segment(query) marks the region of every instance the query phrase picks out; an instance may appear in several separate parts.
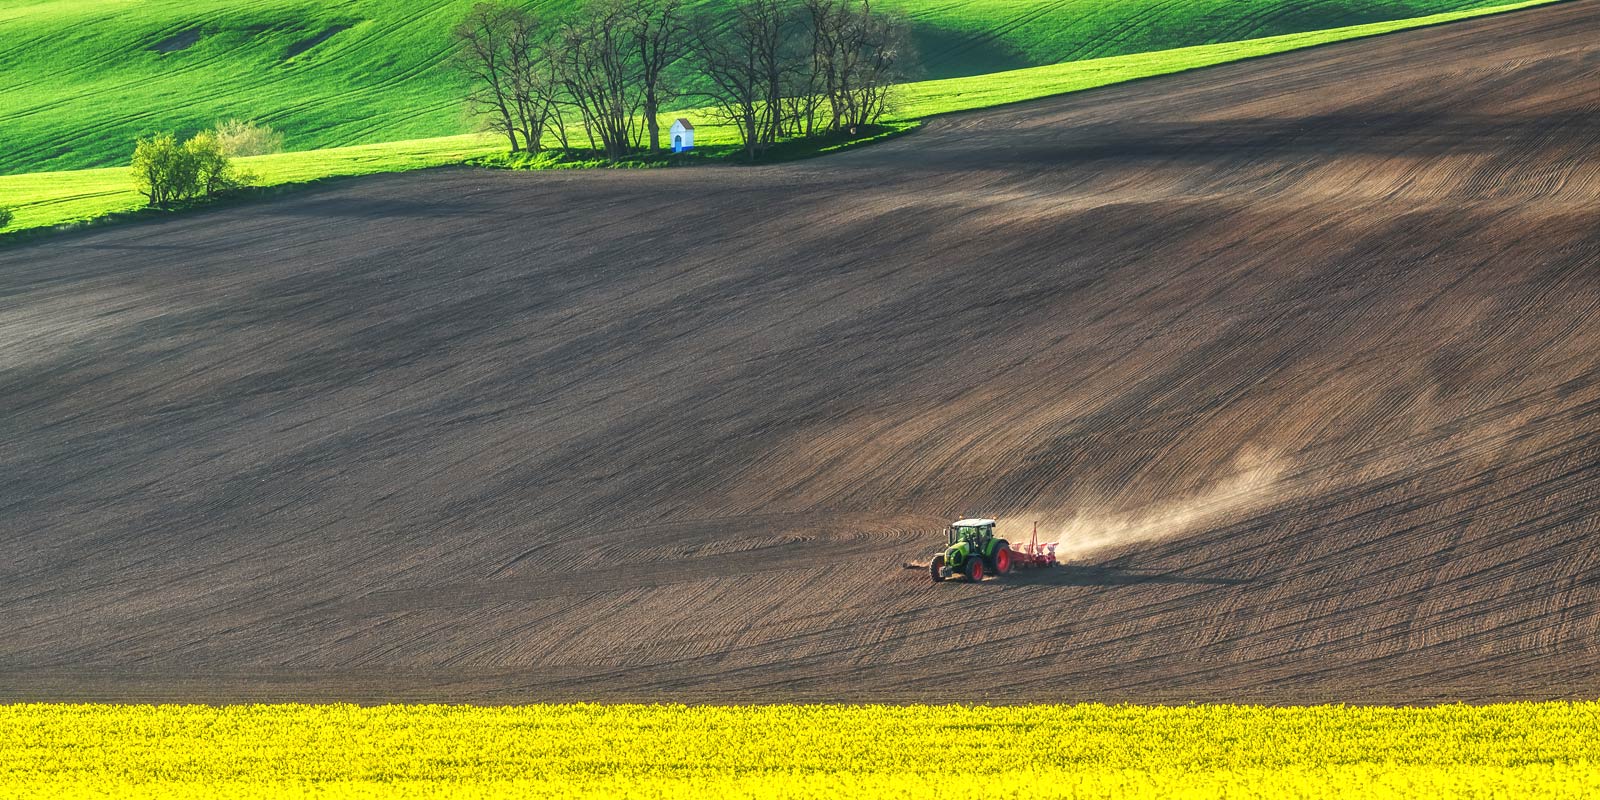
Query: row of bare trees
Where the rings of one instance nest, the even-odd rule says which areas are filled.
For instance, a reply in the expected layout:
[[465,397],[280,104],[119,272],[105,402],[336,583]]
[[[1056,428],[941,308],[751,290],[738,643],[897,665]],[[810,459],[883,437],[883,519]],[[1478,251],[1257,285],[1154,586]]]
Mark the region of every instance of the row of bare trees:
[[614,159],[637,151],[660,151],[659,115],[663,107],[682,99],[702,99],[736,127],[749,158],[785,137],[857,130],[877,122],[889,107],[892,86],[905,79],[914,60],[905,19],[873,9],[870,0],[732,0],[713,11],[691,14],[680,0],[589,0],[568,17],[547,21],[519,6],[496,1],[476,4],[455,31],[457,64],[470,81],[469,105],[517,151],[538,152],[548,140],[570,149],[568,123],[578,123],[592,148]]

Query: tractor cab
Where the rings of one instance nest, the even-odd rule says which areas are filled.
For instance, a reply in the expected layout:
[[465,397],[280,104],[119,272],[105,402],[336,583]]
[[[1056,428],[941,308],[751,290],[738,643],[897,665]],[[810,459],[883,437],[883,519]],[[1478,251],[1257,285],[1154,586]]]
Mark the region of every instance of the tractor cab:
[[995,537],[995,519],[968,518],[952,523],[947,530],[947,547],[934,557],[930,565],[931,577],[936,583],[954,577],[963,577],[974,582],[981,582],[986,575],[1004,574],[1010,567],[1010,552],[1006,542]]
[[947,545],[953,545],[964,541],[976,545],[983,545],[993,538],[996,520],[971,518],[961,520],[951,524],[948,532]]

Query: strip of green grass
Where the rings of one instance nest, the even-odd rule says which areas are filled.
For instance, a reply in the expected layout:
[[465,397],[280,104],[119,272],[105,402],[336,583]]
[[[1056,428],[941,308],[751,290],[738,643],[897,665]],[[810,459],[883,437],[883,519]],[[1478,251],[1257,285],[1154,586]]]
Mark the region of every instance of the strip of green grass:
[[[1341,41],[1543,5],[1561,0],[1530,0],[1514,4],[1296,34],[1067,63],[977,76],[906,84],[892,122],[901,123],[940,114],[990,107]],[[258,185],[271,186],[336,177],[400,171],[458,163],[499,153],[505,145],[491,136],[467,135],[278,154],[240,160],[245,167],[258,175]],[[141,208],[144,200],[133,189],[129,171],[123,168],[98,169],[0,176],[0,205],[15,207],[17,214],[9,232],[68,225]],[[710,120],[704,113],[688,112],[697,122],[697,144],[712,148],[736,144],[737,134],[733,127]]]
[[[412,170],[459,163],[503,149],[493,139],[476,135],[459,136],[308,151],[238,159],[240,165],[255,175],[254,185],[266,187],[314,181],[326,178]],[[16,218],[5,233],[82,223],[105,216],[138,210],[146,204],[135,189],[129,168],[103,168],[0,176],[0,204],[16,208]]]

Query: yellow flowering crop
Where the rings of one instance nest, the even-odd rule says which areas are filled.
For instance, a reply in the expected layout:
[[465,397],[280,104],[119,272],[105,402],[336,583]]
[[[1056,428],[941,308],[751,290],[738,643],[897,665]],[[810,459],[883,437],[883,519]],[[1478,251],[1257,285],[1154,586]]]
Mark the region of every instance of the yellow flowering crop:
[[0,795],[8,797],[115,798],[481,798],[485,797],[640,798],[907,798],[940,797],[1025,798],[1600,797],[1600,702],[1418,708],[1201,706],[793,706],[733,707],[542,705],[516,707],[295,705],[209,706],[0,705]]

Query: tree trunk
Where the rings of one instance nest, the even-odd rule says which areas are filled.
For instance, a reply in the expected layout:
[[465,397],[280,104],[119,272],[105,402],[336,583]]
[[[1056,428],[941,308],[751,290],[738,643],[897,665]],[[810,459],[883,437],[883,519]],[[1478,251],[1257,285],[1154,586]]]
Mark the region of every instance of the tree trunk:
[[649,149],[651,153],[660,152],[660,134],[658,116],[658,102],[653,88],[648,87],[644,100],[644,112],[648,135]]

